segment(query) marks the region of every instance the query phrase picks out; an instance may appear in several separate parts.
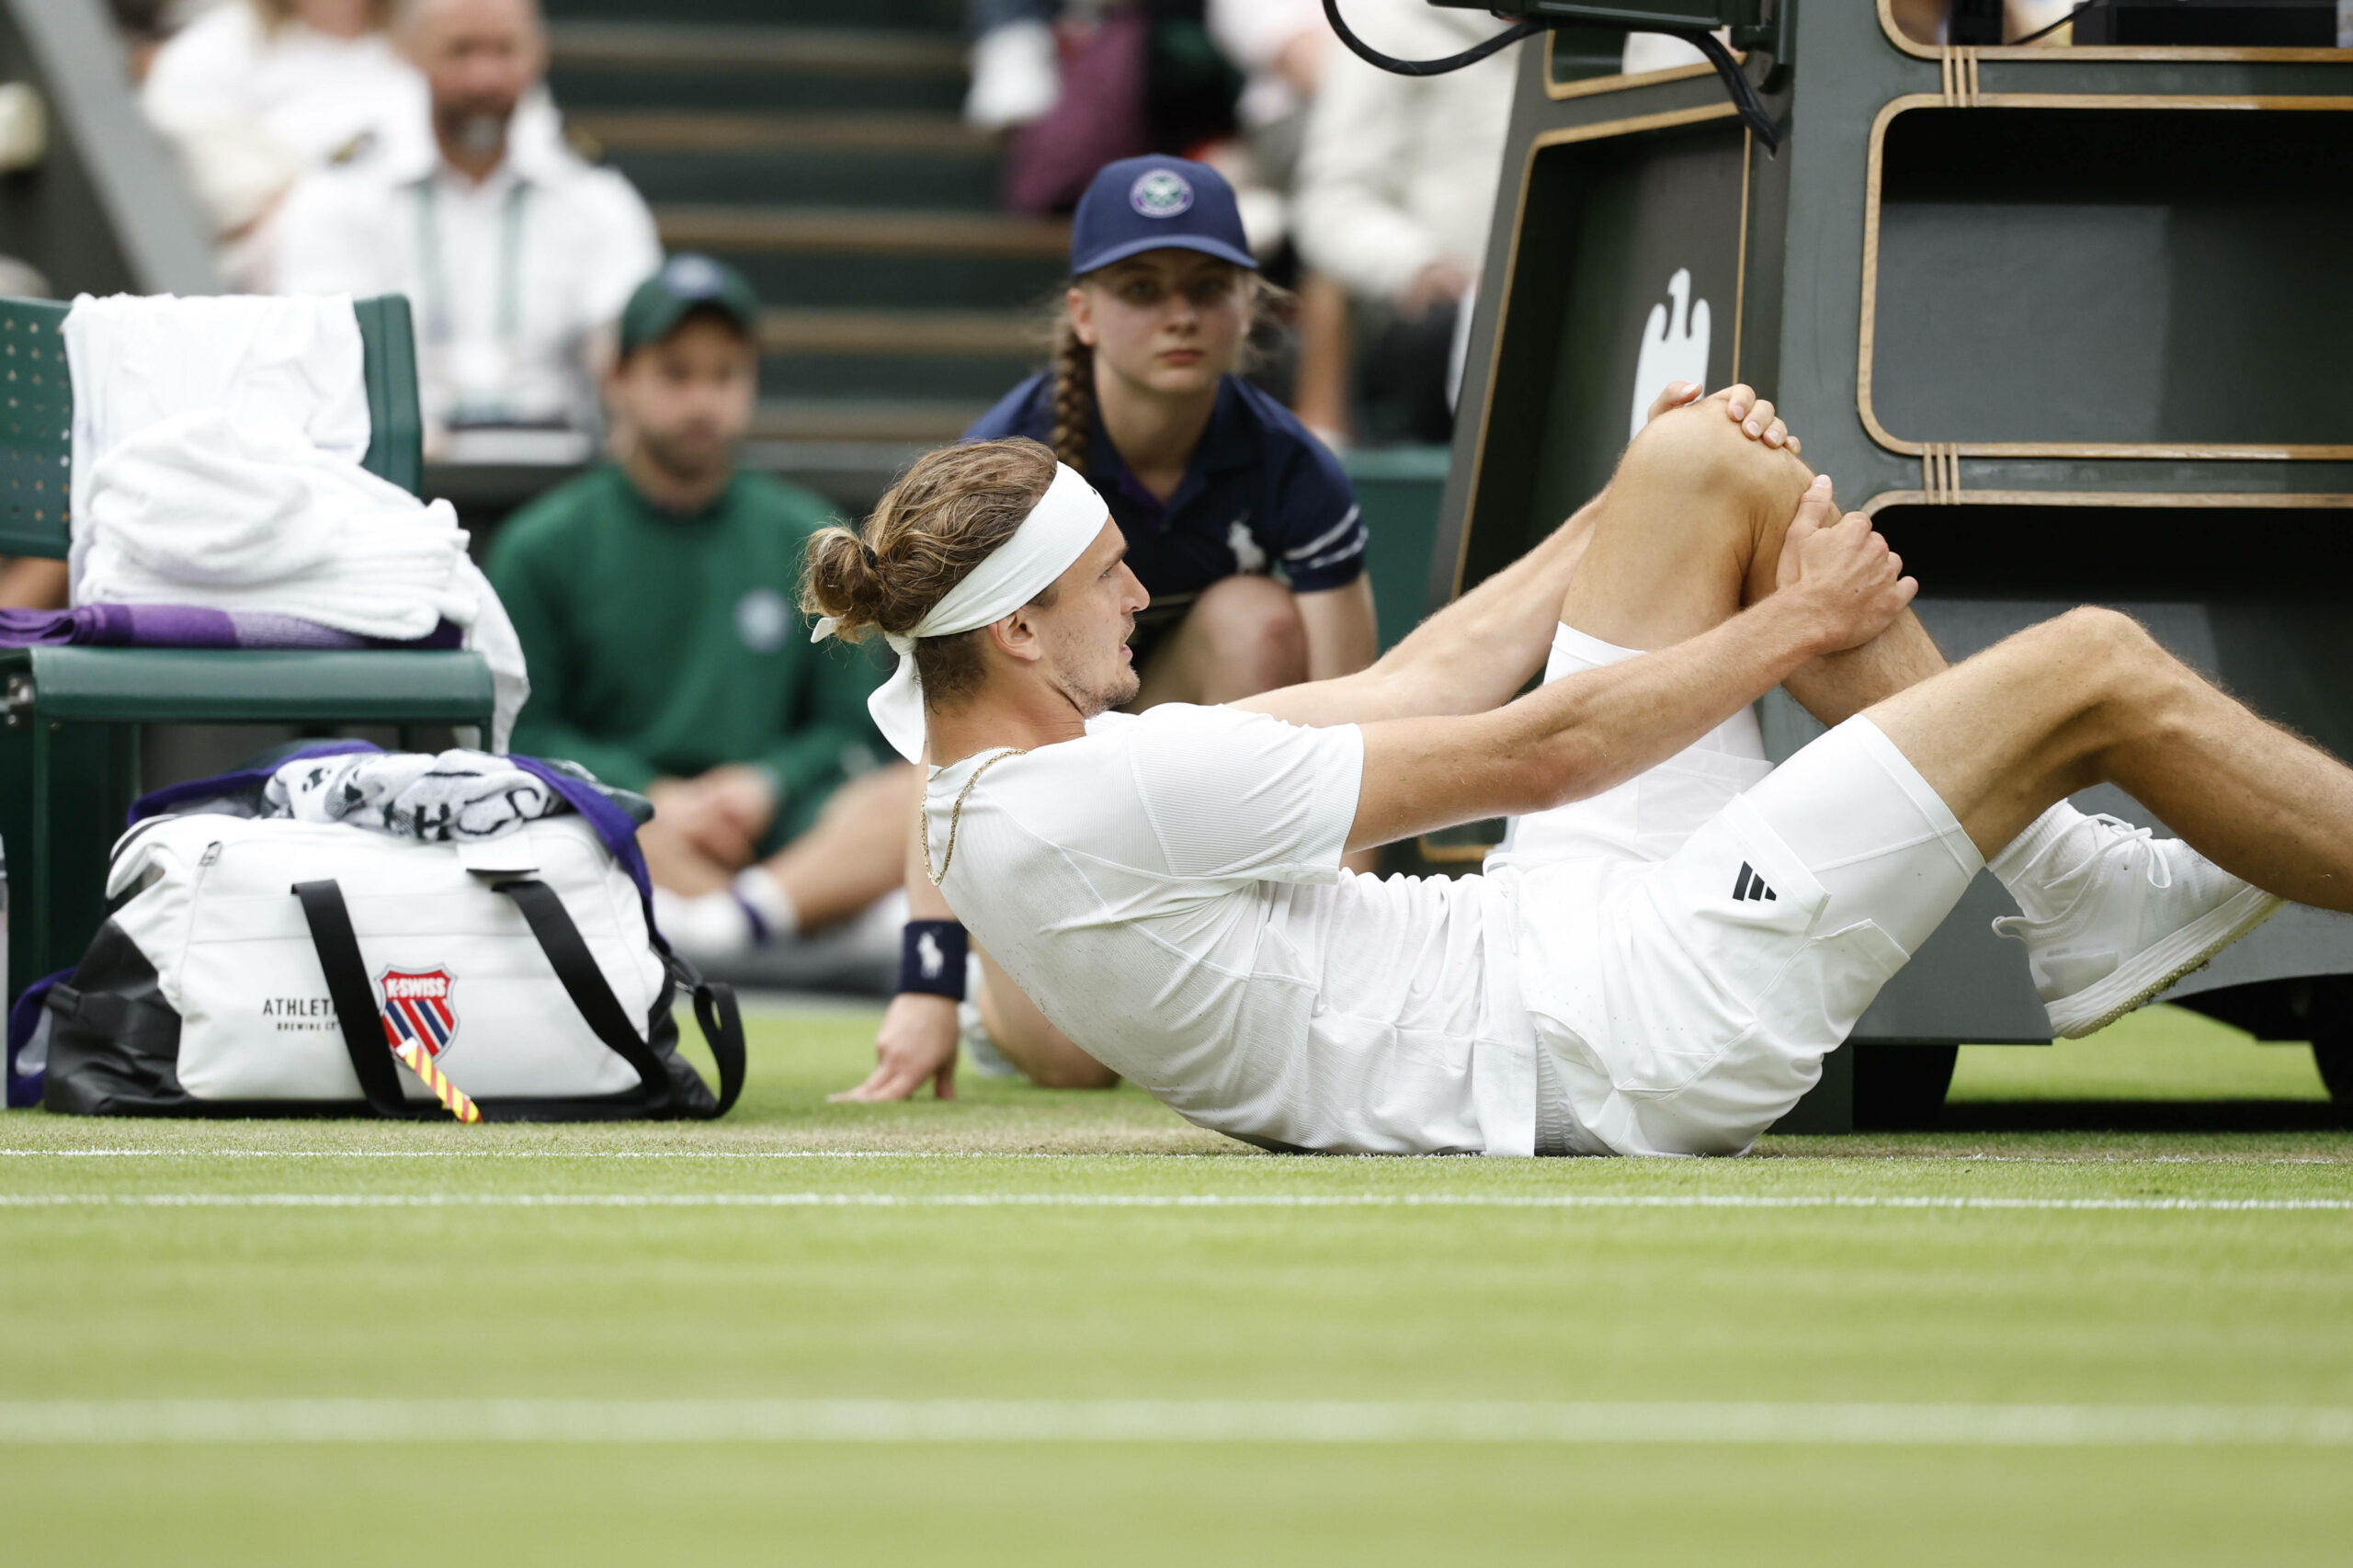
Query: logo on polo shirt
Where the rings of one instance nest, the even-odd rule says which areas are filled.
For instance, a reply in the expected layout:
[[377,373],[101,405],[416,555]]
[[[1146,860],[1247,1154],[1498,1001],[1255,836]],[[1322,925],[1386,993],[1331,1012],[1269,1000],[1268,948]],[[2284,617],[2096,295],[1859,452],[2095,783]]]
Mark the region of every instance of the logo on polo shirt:
[[790,608],[779,591],[765,586],[747,591],[738,601],[734,617],[739,636],[746,648],[756,653],[772,653],[782,647],[790,626]]
[[1194,191],[1188,181],[1174,170],[1155,169],[1140,176],[1131,187],[1130,196],[1131,205],[1137,213],[1150,219],[1167,219],[1180,215],[1190,208],[1194,200]]
[[1265,573],[1267,565],[1267,556],[1250,533],[1247,524],[1249,513],[1245,511],[1228,526],[1227,545],[1235,559],[1238,573],[1254,574]]

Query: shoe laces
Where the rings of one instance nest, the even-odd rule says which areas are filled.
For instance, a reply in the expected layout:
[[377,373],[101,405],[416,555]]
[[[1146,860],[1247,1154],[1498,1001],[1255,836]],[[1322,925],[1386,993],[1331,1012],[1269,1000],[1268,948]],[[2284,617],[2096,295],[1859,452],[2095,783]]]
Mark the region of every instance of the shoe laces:
[[2109,813],[2097,813],[2089,819],[2103,827],[2113,841],[2131,841],[2143,846],[2138,853],[2150,884],[2159,889],[2170,888],[2173,880],[2169,859],[2154,849],[2154,832],[2152,827],[2132,824]]

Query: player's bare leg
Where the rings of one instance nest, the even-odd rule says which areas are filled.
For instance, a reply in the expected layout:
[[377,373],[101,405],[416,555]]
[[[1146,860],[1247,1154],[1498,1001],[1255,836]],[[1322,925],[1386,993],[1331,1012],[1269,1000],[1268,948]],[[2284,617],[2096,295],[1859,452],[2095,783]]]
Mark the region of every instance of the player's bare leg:
[[[1791,676],[1784,688],[1824,723],[1835,725],[1862,711],[1909,724],[1918,744],[1938,747],[1931,761],[1975,769],[1968,778],[1922,767],[2023,910],[1996,927],[2026,941],[2030,970],[2057,1034],[2078,1035],[2102,1026],[2265,919],[2277,904],[2257,890],[2326,903],[2331,869],[2314,875],[2305,833],[2266,836],[2267,814],[2234,819],[2222,804],[2242,784],[2234,770],[2265,767],[2305,826],[2330,821],[2330,790],[2347,777],[2333,761],[2265,724],[2170,659],[2122,618],[2077,615],[2030,634],[1987,670],[1953,674],[1916,618],[1907,611],[1870,644],[1814,661]],[[1566,626],[1620,646],[1656,650],[1708,629],[1774,589],[1783,548],[1807,474],[1795,459],[1734,440],[1703,406],[1658,418],[1633,445],[1592,518],[1592,535],[1562,610]],[[2101,738],[2093,721],[2133,710],[2133,723],[2165,733],[2174,709],[2197,711],[2213,764],[2163,775],[2167,743]],[[2104,780],[2120,783],[2188,841],[2156,841],[2113,819],[2085,817],[2062,801],[2075,790]],[[2030,688],[2034,698],[2005,721],[2041,739],[2006,749],[1983,745],[1986,722]],[[2139,708],[2106,693],[2128,665],[2165,701],[2144,696]],[[2103,655],[2073,666],[2071,642],[2102,642]],[[2301,858],[2305,881],[2280,881]]]
[[[1604,496],[1592,508],[1591,537],[1562,608],[1562,622],[1604,642],[1649,652],[1665,648],[1716,626],[1772,591],[1786,535],[1813,474],[1795,454],[1745,438],[1718,407],[1722,393],[1658,417],[1633,441]],[[1907,610],[1870,644],[1813,661],[1784,683],[1792,697],[1824,723],[1832,725],[1948,666],[1917,618]]]
[[1873,706],[1867,712],[1944,799],[1982,852],[1995,854],[2057,799],[2098,782],[2120,786],[2222,868],[2280,897],[2328,909],[2353,912],[2353,769],[2233,700],[2167,653],[2138,623],[2117,612],[2086,608],[2029,629],[1944,674]]

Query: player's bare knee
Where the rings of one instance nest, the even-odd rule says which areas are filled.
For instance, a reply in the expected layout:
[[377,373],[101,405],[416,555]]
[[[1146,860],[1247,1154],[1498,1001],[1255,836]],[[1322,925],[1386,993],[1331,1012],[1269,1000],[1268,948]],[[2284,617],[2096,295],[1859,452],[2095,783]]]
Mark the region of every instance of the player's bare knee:
[[2064,613],[2052,623],[2052,631],[2065,642],[2072,656],[2086,662],[2087,665],[2122,676],[2168,657],[2142,624],[2125,613],[2099,606],[2082,606]]
[[1641,486],[1646,493],[1687,494],[1695,505],[1676,511],[1697,526],[1756,528],[1762,520],[1786,524],[1813,476],[1810,469],[1793,454],[1748,437],[1712,401],[1662,414],[1637,435],[1620,462],[1617,483]]
[[1190,613],[1199,625],[1212,661],[1220,670],[1256,683],[1260,690],[1293,684],[1306,678],[1307,643],[1304,624],[1290,591],[1267,577],[1244,574],[1224,578],[1203,591]]
[[2080,607],[2060,617],[2052,627],[2063,642],[2062,667],[2072,668],[2089,677],[2100,699],[2120,701],[2139,716],[2140,724],[2166,722],[2186,716],[2202,685],[2197,675],[2165,649],[2141,622],[2125,613],[2102,607]]

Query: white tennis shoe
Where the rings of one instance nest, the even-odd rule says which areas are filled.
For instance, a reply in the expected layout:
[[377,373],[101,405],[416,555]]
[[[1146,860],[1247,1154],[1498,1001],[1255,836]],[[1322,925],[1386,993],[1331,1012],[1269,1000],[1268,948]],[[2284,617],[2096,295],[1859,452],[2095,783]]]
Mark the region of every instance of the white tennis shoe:
[[[2030,972],[2056,1038],[2087,1036],[2142,1006],[2268,919],[2284,901],[2226,872],[2178,839],[2155,839],[2151,830],[2101,814],[2089,818],[2044,849],[2012,888],[2025,914],[1994,921],[1995,934],[2022,940],[2028,948]],[[2095,838],[2089,854],[2082,852],[2086,831]]]

